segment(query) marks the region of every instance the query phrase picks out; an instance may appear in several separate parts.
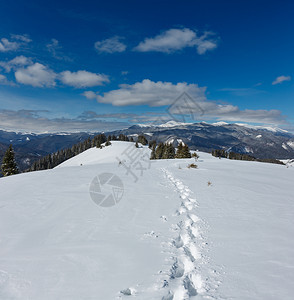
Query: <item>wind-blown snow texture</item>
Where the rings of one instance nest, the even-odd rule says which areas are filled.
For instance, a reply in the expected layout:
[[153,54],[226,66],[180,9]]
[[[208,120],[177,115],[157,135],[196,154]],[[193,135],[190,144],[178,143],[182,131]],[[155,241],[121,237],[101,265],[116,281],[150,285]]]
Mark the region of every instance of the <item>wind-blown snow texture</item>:
[[[111,146],[101,149],[92,148],[51,170],[22,174],[0,179],[0,299],[51,299],[156,299],[173,300],[188,299],[293,299],[294,265],[294,189],[293,184],[294,168],[290,167],[255,162],[235,161],[215,158],[205,153],[199,153],[198,169],[188,169],[187,165],[194,159],[152,161],[151,165],[136,182],[119,161],[128,164],[128,159],[121,154],[133,144],[124,142],[112,142]],[[104,172],[112,172],[121,178],[124,184],[124,196],[116,206],[104,208],[98,206],[90,199],[89,188],[92,178]],[[135,151],[150,153],[148,148],[142,148]]]

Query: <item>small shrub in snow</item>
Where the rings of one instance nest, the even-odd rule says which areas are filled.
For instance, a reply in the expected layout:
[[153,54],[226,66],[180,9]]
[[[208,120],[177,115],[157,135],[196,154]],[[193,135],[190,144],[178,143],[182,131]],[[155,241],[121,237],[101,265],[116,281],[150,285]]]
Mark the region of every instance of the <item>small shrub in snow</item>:
[[133,295],[133,290],[130,288],[128,288],[123,290],[119,293],[122,293],[124,295]]
[[195,164],[193,163],[190,164],[186,167],[191,168],[195,168],[195,169],[199,167]]
[[194,157],[196,161],[199,157],[199,156],[195,151],[194,153],[191,154],[193,155],[191,155],[193,159]]

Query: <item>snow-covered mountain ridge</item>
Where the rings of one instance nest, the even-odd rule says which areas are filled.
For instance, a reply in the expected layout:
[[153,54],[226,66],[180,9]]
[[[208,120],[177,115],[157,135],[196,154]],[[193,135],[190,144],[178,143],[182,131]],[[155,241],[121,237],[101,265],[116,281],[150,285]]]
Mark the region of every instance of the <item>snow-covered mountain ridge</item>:
[[[152,161],[150,166],[144,156],[151,154],[148,148],[135,148],[133,143],[113,141],[112,145],[102,149],[92,148],[51,170],[27,173],[0,179],[0,299],[51,299],[166,299],[181,300],[188,299],[292,299],[292,284],[294,279],[293,202],[293,184],[294,168],[277,165],[215,158],[206,153],[199,152],[198,169],[186,168],[194,159]],[[116,206],[102,207],[94,203],[89,192],[93,179],[106,173],[116,175],[123,184],[123,195]],[[100,181],[101,192],[109,191]],[[136,182],[130,171],[139,176]]]
[[[280,132],[289,133],[288,131],[277,127],[269,126],[253,125],[245,123],[229,123],[221,121],[219,122],[212,123],[208,123],[203,121],[197,124],[205,124],[214,126],[218,126],[235,125],[245,127],[252,129],[258,129],[265,130],[273,132]],[[158,125],[156,124],[141,124],[135,125],[143,128],[150,127],[158,127],[165,128],[183,126],[187,126],[192,125],[198,123],[194,123],[180,122],[172,120]]]
[[155,140],[165,142],[173,140],[176,147],[177,145],[176,141],[180,139],[192,149],[201,151],[210,152],[215,149],[222,149],[239,153],[249,154],[262,159],[290,159],[294,158],[294,135],[282,129],[270,127],[255,126],[241,123],[239,124],[230,124],[223,122],[219,122],[211,124],[205,122],[197,123],[184,123],[171,121],[164,124],[147,126],[142,127],[137,125],[131,126],[130,128],[113,132],[117,135],[121,133],[127,135],[133,136],[141,134],[148,135],[149,140]]

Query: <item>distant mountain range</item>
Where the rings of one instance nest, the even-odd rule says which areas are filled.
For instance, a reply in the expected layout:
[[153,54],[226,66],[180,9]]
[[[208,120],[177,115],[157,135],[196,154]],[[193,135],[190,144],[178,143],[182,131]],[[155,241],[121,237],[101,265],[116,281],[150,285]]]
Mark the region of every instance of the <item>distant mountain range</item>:
[[[121,133],[135,138],[140,134],[144,134],[148,140],[153,140],[173,143],[175,147],[181,141],[189,145],[190,149],[210,152],[214,149],[223,149],[230,151],[249,154],[257,158],[294,159],[294,135],[288,132],[278,128],[255,126],[244,124],[230,124],[221,122],[210,124],[204,122],[188,124],[171,121],[161,125],[134,125],[126,129],[110,132],[105,134],[118,135]],[[13,145],[16,155],[17,162],[21,171],[30,167],[33,161],[39,158],[55,151],[70,147],[75,144],[95,135],[94,133],[66,133],[44,134],[21,133],[11,132],[0,130],[0,156],[1,162],[4,153],[10,143]]]
[[135,137],[139,134],[145,134],[147,138],[159,141],[173,143],[175,147],[180,140],[189,145],[190,149],[197,150],[206,152],[210,152],[214,149],[223,149],[230,151],[249,154],[258,158],[272,158],[279,159],[294,158],[294,135],[284,130],[277,128],[257,126],[253,126],[245,124],[229,124],[224,122],[220,122],[212,124],[204,123],[206,122],[188,124],[171,121],[164,124],[156,126],[135,125],[123,130],[112,132],[115,134],[123,133],[123,134]]
[[31,166],[32,162],[40,158],[41,157],[59,150],[70,147],[74,144],[85,140],[89,137],[91,137],[96,134],[83,133],[85,132],[77,133],[67,133],[45,134],[21,133],[11,132],[0,130],[0,159],[2,163],[2,158],[9,144],[12,144],[16,155],[16,159],[20,170],[24,170]]

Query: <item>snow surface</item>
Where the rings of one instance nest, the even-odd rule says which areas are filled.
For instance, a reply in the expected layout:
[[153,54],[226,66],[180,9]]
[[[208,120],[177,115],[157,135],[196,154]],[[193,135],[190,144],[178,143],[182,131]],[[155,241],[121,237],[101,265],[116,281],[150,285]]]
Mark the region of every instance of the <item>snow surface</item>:
[[211,124],[211,125],[218,126],[222,126],[229,125],[229,123],[221,121],[220,122],[216,122]]
[[163,124],[157,126],[160,127],[166,128],[180,126],[185,126],[193,124],[194,123],[188,123],[180,122],[172,120],[170,121],[169,121]]
[[172,121],[169,121],[159,125],[153,124],[138,124],[136,125],[142,128],[149,127],[154,127],[167,128],[181,126],[185,126],[193,124],[194,123],[177,122],[179,121],[170,120]]
[[294,167],[294,159],[283,159],[285,160],[280,160],[288,167]]
[[[209,154],[199,152],[198,169],[190,169],[186,166],[196,160],[191,159],[153,161],[136,180],[124,167],[135,157],[143,163],[143,157],[151,151],[145,147],[136,149],[133,143],[113,142],[111,146],[102,149],[92,148],[51,170],[27,173],[0,179],[0,299],[49,299],[141,299],[183,300],[188,299],[293,299],[294,263],[294,189],[293,185],[294,169],[279,165],[214,158]],[[115,206],[104,208],[96,205],[90,198],[89,187],[94,177],[105,172],[110,172],[120,177],[124,185],[124,193],[120,202]],[[135,165],[132,170],[137,172]]]
[[289,141],[288,140],[287,145],[293,149],[294,149],[294,141]]
[[262,129],[273,132],[279,132],[288,133],[288,131],[277,127],[265,126],[256,125],[252,125],[244,123],[235,123],[235,125],[236,125],[252,129]]

